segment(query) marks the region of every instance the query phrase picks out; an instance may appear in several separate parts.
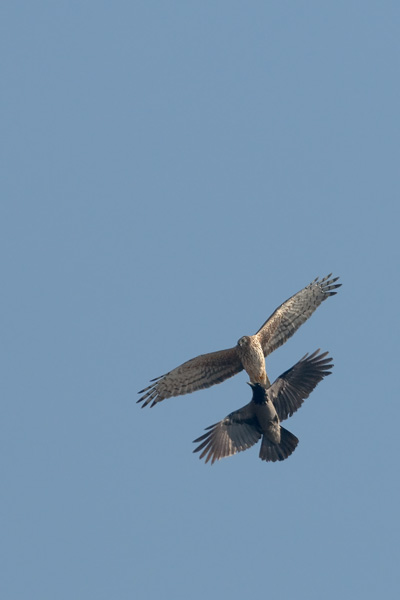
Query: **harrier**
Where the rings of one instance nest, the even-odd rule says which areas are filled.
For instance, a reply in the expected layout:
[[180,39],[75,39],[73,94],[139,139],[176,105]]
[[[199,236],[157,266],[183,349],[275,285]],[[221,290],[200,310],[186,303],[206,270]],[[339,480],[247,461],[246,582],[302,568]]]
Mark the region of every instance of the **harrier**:
[[320,354],[318,349],[310,356],[306,355],[290,369],[278,377],[272,385],[267,389],[261,383],[249,383],[253,391],[252,400],[242,408],[229,414],[226,418],[216,424],[206,428],[207,433],[196,439],[194,443],[202,442],[193,452],[202,451],[199,458],[205,458],[206,463],[211,460],[211,464],[224,457],[232,455],[249,448],[258,442],[262,436],[262,441],[259,455],[262,460],[275,462],[284,460],[293,453],[299,442],[298,438],[280,425],[280,421],[287,419],[301,406],[304,401],[323,378],[331,373],[332,361],[327,352]]
[[151,402],[151,406],[167,398],[182,395],[206,388],[230,378],[245,369],[252,383],[259,383],[265,386],[271,386],[265,368],[265,357],[287,341],[312,314],[321,303],[329,297],[336,294],[336,289],[342,285],[334,283],[340,278],[331,278],[331,274],[321,279],[317,278],[307,286],[280,305],[258,331],[255,335],[241,337],[235,347],[228,349],[201,355],[186,362],[169,372],[152,380],[151,385],[138,392],[142,395],[137,402],[142,402],[142,408],[146,406]]

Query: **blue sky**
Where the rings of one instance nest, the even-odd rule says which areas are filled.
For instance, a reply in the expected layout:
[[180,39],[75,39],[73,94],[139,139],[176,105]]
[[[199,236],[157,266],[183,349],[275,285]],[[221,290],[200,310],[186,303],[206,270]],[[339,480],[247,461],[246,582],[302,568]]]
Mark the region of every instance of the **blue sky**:
[[[398,2],[88,2],[4,2],[1,9],[2,90],[0,247],[2,259],[1,432],[1,596],[7,600],[168,598],[181,599],[270,596],[316,599],[398,597],[399,527],[398,429],[400,421],[397,383],[399,270],[400,8]],[[307,352],[329,349],[336,367],[285,426],[301,439],[295,453],[281,464],[260,462],[257,447],[208,467],[193,454],[193,441],[208,426],[251,400],[245,372],[218,386],[140,410],[136,393],[152,378],[201,353],[233,346],[241,335],[254,333],[280,303],[316,278],[334,272],[344,284],[286,344],[266,359],[269,376],[274,379]]]

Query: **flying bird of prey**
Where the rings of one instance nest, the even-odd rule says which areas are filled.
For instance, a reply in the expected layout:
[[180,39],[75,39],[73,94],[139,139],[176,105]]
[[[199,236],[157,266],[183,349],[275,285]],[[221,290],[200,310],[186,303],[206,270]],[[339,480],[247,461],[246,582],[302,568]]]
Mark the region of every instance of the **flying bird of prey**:
[[329,297],[336,294],[336,289],[342,285],[335,283],[339,277],[330,279],[331,274],[321,279],[317,278],[307,286],[280,305],[261,327],[255,335],[241,337],[235,347],[228,349],[201,355],[186,362],[169,372],[152,380],[151,385],[138,392],[142,395],[137,402],[142,403],[142,408],[146,406],[151,402],[151,406],[167,398],[189,393],[212,386],[229,378],[245,369],[252,383],[260,383],[269,387],[270,383],[265,368],[265,357],[287,341],[312,314],[321,303]]
[[259,455],[262,460],[275,462],[284,460],[293,453],[299,441],[297,437],[281,426],[280,422],[288,418],[295,412],[323,378],[330,374],[333,366],[331,357],[327,357],[328,352],[320,354],[318,350],[309,356],[307,354],[291,368],[277,378],[273,384],[268,388],[259,383],[249,383],[253,391],[252,400],[242,408],[229,414],[226,418],[216,424],[206,428],[207,433],[196,439],[194,443],[202,442],[193,452],[201,452],[199,459],[204,458],[206,463],[211,460],[211,464],[224,457],[232,455],[249,448],[258,442],[262,436],[262,441]]

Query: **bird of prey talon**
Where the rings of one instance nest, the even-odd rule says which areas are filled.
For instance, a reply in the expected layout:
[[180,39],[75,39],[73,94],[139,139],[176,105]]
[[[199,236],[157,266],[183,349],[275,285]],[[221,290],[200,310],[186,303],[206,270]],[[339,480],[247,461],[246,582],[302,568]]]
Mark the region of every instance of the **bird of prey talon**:
[[201,452],[199,459],[205,458],[206,463],[211,460],[211,464],[220,459],[248,449],[262,439],[259,456],[261,460],[274,462],[284,460],[293,453],[298,443],[298,438],[281,426],[280,422],[288,418],[295,412],[323,378],[330,374],[333,367],[332,358],[328,356],[328,351],[320,354],[318,350],[309,356],[307,354],[291,368],[278,377],[269,388],[259,383],[249,383],[253,391],[252,400],[242,408],[231,413],[220,422],[206,428],[206,433],[196,439],[194,443],[200,443],[193,452]]
[[245,369],[252,383],[259,383],[267,387],[270,383],[265,368],[265,357],[286,342],[311,315],[321,303],[329,297],[336,294],[335,290],[342,285],[337,283],[338,277],[332,278],[330,274],[322,279],[317,278],[308,285],[281,304],[254,335],[241,337],[235,347],[198,356],[186,362],[167,373],[152,380],[150,385],[139,392],[142,396],[136,401],[142,404],[142,408],[149,404],[153,406],[164,399],[189,393],[212,386],[225,380],[235,375]]

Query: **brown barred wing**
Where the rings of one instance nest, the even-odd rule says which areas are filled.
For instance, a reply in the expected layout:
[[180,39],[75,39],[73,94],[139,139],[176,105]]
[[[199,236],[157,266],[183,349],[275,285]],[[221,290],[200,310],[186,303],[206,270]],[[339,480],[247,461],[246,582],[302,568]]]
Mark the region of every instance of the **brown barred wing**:
[[201,355],[186,362],[164,375],[157,378],[153,379],[151,385],[138,392],[142,395],[137,402],[142,404],[142,408],[151,403],[151,406],[167,398],[187,394],[198,390],[207,388],[224,381],[243,370],[242,364],[235,348],[219,351]]
[[286,342],[313,313],[321,303],[331,296],[338,292],[334,291],[342,285],[336,283],[339,277],[331,278],[331,274],[321,279],[317,278],[307,286],[280,305],[263,325],[256,334],[259,340],[265,356],[269,355],[273,351]]

